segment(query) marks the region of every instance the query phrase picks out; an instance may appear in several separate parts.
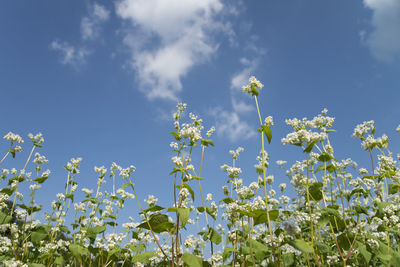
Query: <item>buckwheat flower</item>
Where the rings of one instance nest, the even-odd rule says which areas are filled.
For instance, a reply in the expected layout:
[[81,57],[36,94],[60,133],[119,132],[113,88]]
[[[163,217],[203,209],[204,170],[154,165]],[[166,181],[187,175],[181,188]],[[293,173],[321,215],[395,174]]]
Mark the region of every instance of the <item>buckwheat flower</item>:
[[222,187],[224,195],[228,195],[229,193],[229,191],[228,186],[224,186]]
[[210,193],[208,193],[206,199],[206,201],[211,201],[212,199],[212,194]]
[[107,169],[103,166],[99,167],[95,166],[94,168],[95,172],[96,172],[101,176],[99,177],[104,177],[107,171]]
[[34,144],[36,146],[40,146],[40,144],[44,142],[44,137],[43,139],[42,133],[37,133],[39,134],[34,135],[31,133],[29,133],[28,136]]
[[283,164],[284,166],[287,162],[288,161],[279,160],[275,162],[277,163],[276,164],[279,166],[283,167]]
[[375,128],[374,125],[374,121],[372,120],[370,121],[365,121],[361,124],[357,125],[354,130],[353,133],[352,137],[354,137],[363,138],[365,134],[369,131],[371,131]]
[[250,189],[254,191],[255,190],[259,189],[259,184],[256,182],[252,182],[249,186]]
[[235,160],[237,160],[238,156],[239,156],[240,152],[244,151],[244,148],[240,147],[239,147],[235,150],[230,150],[229,153],[233,156],[231,157]]
[[269,193],[273,198],[276,194],[276,191],[273,189],[272,188],[269,192]]
[[183,163],[181,157],[175,156],[171,158],[171,159],[175,165],[179,167],[183,167]]
[[176,150],[180,149],[179,148],[178,143],[174,142],[171,142],[170,145],[170,147]]
[[9,170],[7,169],[2,169],[1,172],[1,176],[4,180],[9,174]]
[[273,126],[274,125],[273,118],[272,116],[269,116],[265,118],[265,125],[268,126]]
[[62,193],[58,193],[56,196],[60,201],[65,199],[65,195]]
[[215,127],[213,126],[206,132],[206,136],[209,137],[215,132]]
[[270,175],[266,177],[266,181],[269,185],[270,184],[274,181],[274,176],[272,175]]
[[230,178],[234,178],[240,176],[238,175],[242,173],[242,170],[239,168],[229,166],[225,164],[221,166],[221,169],[228,173],[228,177]]
[[33,191],[36,190],[40,189],[41,187],[41,185],[37,184],[33,184],[29,186],[29,189]]
[[279,197],[280,202],[285,205],[287,205],[289,203],[290,199],[288,196],[283,195]]
[[11,169],[11,174],[17,174],[17,170],[14,168]]
[[15,134],[11,132],[7,133],[3,138],[6,140],[8,140],[12,142],[12,143],[16,142],[21,144],[22,143],[25,141],[17,134]]
[[81,191],[88,195],[91,195],[93,192],[94,191],[86,188],[82,188],[84,189],[81,189]]
[[39,164],[47,163],[48,161],[45,156],[40,155],[39,153],[35,153],[35,157],[33,161],[34,163]]
[[400,125],[398,125],[396,129],[396,132],[400,132]]
[[282,192],[285,191],[286,187],[286,183],[281,183],[279,186]]
[[158,198],[155,198],[154,195],[148,195],[148,198],[144,200],[147,204],[148,205],[150,206],[156,204],[158,202]]

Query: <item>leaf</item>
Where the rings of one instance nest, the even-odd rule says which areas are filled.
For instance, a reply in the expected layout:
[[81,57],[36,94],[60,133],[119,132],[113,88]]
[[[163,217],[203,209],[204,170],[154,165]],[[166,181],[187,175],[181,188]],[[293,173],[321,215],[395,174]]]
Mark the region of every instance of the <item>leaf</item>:
[[313,183],[310,187],[309,185],[309,192],[314,201],[320,201],[323,197],[322,191],[323,183],[319,182],[315,182],[317,183]]
[[209,240],[214,243],[218,245],[222,240],[221,235],[215,230],[211,227],[210,227],[207,233],[204,234],[204,239],[205,241]]
[[234,201],[229,197],[227,197],[221,200],[220,201],[219,203],[224,202],[226,204],[232,203]]
[[35,181],[39,184],[41,184],[45,182],[49,177],[47,176],[42,176],[44,177],[39,177],[33,180]]
[[2,212],[0,212],[0,224],[7,224],[11,222],[13,218],[11,217],[13,216],[10,216]]
[[291,245],[297,249],[305,253],[313,253],[314,251],[313,247],[307,242],[303,240],[299,239],[295,239],[295,240],[289,242],[290,246]]
[[81,260],[82,256],[83,256],[90,252],[89,251],[87,248],[77,244],[70,244],[69,246],[69,250],[70,250],[72,255],[76,258],[80,260]]
[[295,261],[295,257],[294,253],[287,253],[282,255],[282,260],[284,264],[283,266],[289,266],[293,265]]
[[315,245],[321,253],[325,254],[331,252],[331,248],[327,245],[324,243],[317,241],[316,240]]
[[214,146],[214,144],[212,140],[210,139],[202,139],[201,142],[202,145],[208,147],[209,145]]
[[159,233],[168,231],[169,232],[174,226],[174,224],[169,222],[168,220],[168,216],[163,214],[157,213],[151,215],[148,222],[144,222],[136,227],[141,228],[143,228],[149,230],[150,230],[149,223],[151,227],[151,228],[155,233]]
[[134,244],[129,244],[125,246],[131,250],[131,251],[136,252],[140,252],[144,251],[146,247],[145,246],[144,244],[138,244],[132,245]]
[[270,144],[272,139],[272,132],[269,126],[265,125],[261,125],[262,131],[266,136],[268,140],[269,145]]
[[102,233],[106,230],[106,226],[104,225],[102,226],[88,227],[87,229],[86,236],[90,238],[95,239],[97,235],[98,234]]
[[269,251],[268,247],[264,245],[264,244],[252,239],[251,239],[247,242],[247,246],[251,248],[257,260],[262,260],[267,256]]
[[28,267],[46,267],[46,265],[38,263],[27,263]]
[[179,134],[180,133],[175,132],[171,132],[171,133],[178,142],[181,138]]
[[[269,222],[268,221],[267,214],[265,210],[255,210],[251,212],[250,216],[253,217],[254,221],[254,225],[256,225]],[[277,210],[270,210],[269,213],[270,221],[275,221],[279,216],[279,211]]]
[[70,231],[67,226],[63,225],[59,226],[60,231],[66,233],[70,233]]
[[330,155],[330,154],[326,152],[322,152],[322,153],[318,158],[318,160],[322,162],[326,162],[331,160],[335,158],[334,157]]
[[308,145],[304,150],[305,153],[310,153],[312,150],[316,142],[314,141],[309,144]]
[[155,205],[146,209],[142,212],[140,213],[146,213],[151,211],[152,212],[156,211],[160,211],[164,209],[166,209],[162,207],[157,205]]
[[121,187],[121,189],[125,189],[127,187],[131,187],[132,185],[132,187],[136,184],[129,182],[131,183],[123,183]]
[[194,197],[194,192],[192,188],[186,183],[185,184],[184,182],[183,187],[187,189],[191,195],[192,200],[194,201],[195,200]]
[[391,183],[393,184],[389,184],[389,194],[395,194],[399,192],[400,188],[400,184],[396,183]]
[[362,213],[368,216],[369,215],[368,212],[368,208],[363,206],[358,205],[353,207],[357,214],[362,214]]
[[179,216],[179,217],[181,221],[182,226],[184,227],[189,219],[190,215],[190,208],[177,208],[173,207],[166,210],[169,212],[178,212]]
[[31,241],[35,243],[40,243],[40,241],[44,240],[49,235],[46,233],[36,231],[32,231],[34,232],[31,232]]
[[372,256],[372,255],[367,249],[365,245],[363,245],[359,247],[358,250],[359,250],[361,255],[362,255],[366,262],[368,264]]
[[55,260],[54,263],[57,265],[65,266],[65,262],[63,257],[62,256],[58,256]]
[[188,253],[184,253],[182,256],[182,261],[190,267],[202,267],[203,265],[203,260],[200,258],[194,255]]

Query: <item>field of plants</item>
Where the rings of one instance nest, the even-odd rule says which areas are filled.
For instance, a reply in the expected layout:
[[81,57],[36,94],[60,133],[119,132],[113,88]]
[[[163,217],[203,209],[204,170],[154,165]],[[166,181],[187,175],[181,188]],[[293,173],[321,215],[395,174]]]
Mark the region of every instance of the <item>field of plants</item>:
[[[39,205],[35,200],[42,186],[52,175],[46,168],[47,158],[39,153],[45,139],[39,134],[29,134],[29,142],[24,142],[20,135],[10,132],[3,137],[10,147],[0,158],[0,165],[12,163],[20,154],[25,143],[30,152],[22,169],[0,167],[0,266],[27,266],[31,267],[70,266],[233,266],[400,266],[400,171],[398,164],[399,156],[389,150],[389,136],[375,136],[374,121],[368,121],[354,127],[353,137],[360,140],[361,147],[370,158],[370,168],[358,168],[355,161],[336,157],[330,141],[334,120],[325,110],[312,119],[289,119],[285,122],[294,129],[280,140],[285,145],[295,145],[304,155],[289,167],[285,161],[277,162],[290,179],[290,184],[277,183],[268,171],[270,163],[267,146],[271,142],[274,122],[271,116],[263,117],[257,98],[263,86],[254,76],[242,91],[254,98],[259,124],[260,151],[255,167],[259,179],[244,185],[241,176],[242,170],[235,164],[243,149],[230,150],[233,161],[220,167],[226,174],[226,184],[223,188],[224,198],[214,200],[212,194],[203,192],[201,185],[210,181],[202,176],[203,160],[214,144],[211,137],[215,129],[204,130],[203,122],[198,116],[186,112],[186,104],[177,104],[170,146],[174,154],[171,159],[174,166],[170,174],[174,189],[170,207],[159,206],[156,197],[151,196],[142,203],[137,196],[134,165],[125,168],[114,163],[107,169],[103,166],[94,168],[99,177],[93,189],[78,187],[81,158],[74,158],[64,166],[67,173],[65,185],[50,206]],[[130,210],[138,210],[140,221],[121,222],[118,216],[129,198],[138,204]],[[201,161],[197,166],[192,160],[193,153],[201,153]],[[188,231],[188,225],[199,224],[200,232]],[[78,189],[85,193],[85,199],[74,197]],[[291,186],[296,195],[287,195],[287,187]],[[22,195],[22,187],[31,190],[29,195]],[[36,214],[44,214],[45,221],[38,221]]]

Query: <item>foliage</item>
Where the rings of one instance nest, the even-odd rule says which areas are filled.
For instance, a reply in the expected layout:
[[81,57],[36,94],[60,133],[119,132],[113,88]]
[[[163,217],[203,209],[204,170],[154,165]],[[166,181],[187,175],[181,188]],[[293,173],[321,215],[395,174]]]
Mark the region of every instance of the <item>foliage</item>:
[[[270,116],[262,120],[257,97],[263,85],[252,76],[249,84],[243,87],[243,91],[254,98],[258,114],[261,149],[255,169],[259,179],[246,186],[240,178],[242,170],[236,166],[239,155],[244,149],[231,150],[232,164],[220,166],[227,176],[227,183],[223,188],[224,198],[217,202],[213,201],[211,194],[203,195],[201,184],[208,177],[202,177],[203,162],[206,149],[210,149],[214,144],[210,137],[214,131],[213,126],[206,134],[206,138],[202,137],[203,121],[190,112],[190,122],[181,123],[186,104],[178,104],[174,119],[173,141],[170,145],[175,154],[172,158],[173,166],[170,174],[174,189],[171,207],[165,208],[157,205],[157,199],[151,194],[143,207],[137,197],[133,177],[135,166],[123,168],[114,163],[108,171],[104,166],[94,168],[98,176],[96,191],[83,188],[84,198],[79,202],[76,195],[81,158],[72,159],[64,167],[67,173],[64,192],[56,195],[56,199],[47,210],[35,202],[35,196],[43,183],[50,177],[50,170],[42,170],[48,159],[34,151],[41,147],[44,140],[41,134],[29,136],[33,146],[22,170],[1,168],[0,211],[0,261],[7,266],[258,266],[400,266],[400,253],[398,244],[400,240],[400,170],[388,147],[389,139],[386,135],[375,137],[376,128],[373,121],[365,122],[355,128],[353,136],[360,139],[362,147],[371,157],[371,171],[358,167],[351,159],[337,160],[330,140],[334,119],[327,116],[327,109],[311,120],[294,118],[286,121],[294,130],[281,140],[284,145],[298,146],[304,156],[287,169],[286,173],[297,196],[291,199],[286,194],[286,184],[279,184],[279,190],[275,191],[274,177],[266,174],[270,164],[265,139],[271,143],[273,120]],[[136,200],[141,221],[122,223],[123,232],[117,234],[118,214],[130,198]],[[23,140],[19,135],[10,132],[3,138],[11,143],[0,164],[21,152]],[[197,170],[192,164],[192,154],[201,149],[201,161]],[[201,231],[195,235],[187,229],[189,224],[198,224]],[[21,193],[21,186],[29,187],[30,195],[26,199]],[[104,190],[104,185],[108,179],[113,183],[111,192]],[[46,223],[33,219],[40,214],[45,214]],[[286,162],[278,161],[283,169]],[[32,164],[33,174],[27,171]],[[67,217],[71,209],[74,217]]]

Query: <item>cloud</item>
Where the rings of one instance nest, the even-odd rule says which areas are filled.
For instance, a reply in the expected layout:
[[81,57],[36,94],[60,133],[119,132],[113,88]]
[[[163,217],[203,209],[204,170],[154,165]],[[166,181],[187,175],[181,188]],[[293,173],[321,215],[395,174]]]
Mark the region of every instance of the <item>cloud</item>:
[[85,45],[87,41],[96,39],[100,36],[101,29],[100,25],[109,19],[110,12],[103,6],[95,3],[89,7],[89,15],[82,18],[81,23],[81,33],[82,45],[78,46],[74,46],[65,41],[63,42],[57,39],[53,40],[50,45],[50,49],[57,51],[61,54],[61,63],[65,65],[71,65],[77,68],[81,65],[86,64],[86,58],[92,53],[91,50],[87,49]]
[[238,140],[248,139],[256,135],[256,131],[245,121],[241,119],[238,113],[234,111],[230,112],[220,107],[216,107],[210,111],[210,115],[216,119],[216,132],[218,136],[222,136],[227,137],[230,141],[234,142]]
[[223,32],[232,35],[229,25],[222,22],[215,17],[222,14],[224,6],[220,0],[141,0],[120,0],[116,6],[116,13],[123,19],[130,22],[124,37],[124,42],[129,48],[132,54],[131,65],[135,71],[140,84],[141,91],[150,99],[160,98],[177,101],[179,93],[182,89],[182,79],[194,66],[205,62],[217,51],[218,47],[214,37],[216,33]]
[[253,105],[246,103],[243,99],[246,97],[243,93],[241,88],[248,83],[249,78],[257,68],[259,64],[259,59],[254,59],[250,60],[246,58],[241,58],[239,62],[243,65],[243,69],[234,75],[231,79],[231,83],[230,87],[231,91],[231,101],[233,110],[237,113],[246,113],[253,110]]
[[379,60],[390,62],[397,58],[400,58],[400,0],[364,0],[364,5],[373,10],[372,22],[373,30],[367,37],[363,36],[365,38],[365,42],[370,49],[373,56]]
[[83,40],[93,40],[99,37],[99,36],[101,29],[100,25],[109,19],[110,12],[103,6],[96,3],[90,8],[90,10],[89,15],[82,18],[81,23],[81,35]]
[[83,47],[79,48],[75,47],[71,45],[66,42],[60,42],[59,40],[55,40],[50,44],[50,48],[61,53],[61,63],[64,64],[69,64],[74,66],[77,67],[82,64],[86,63],[86,58],[90,53],[90,51]]

